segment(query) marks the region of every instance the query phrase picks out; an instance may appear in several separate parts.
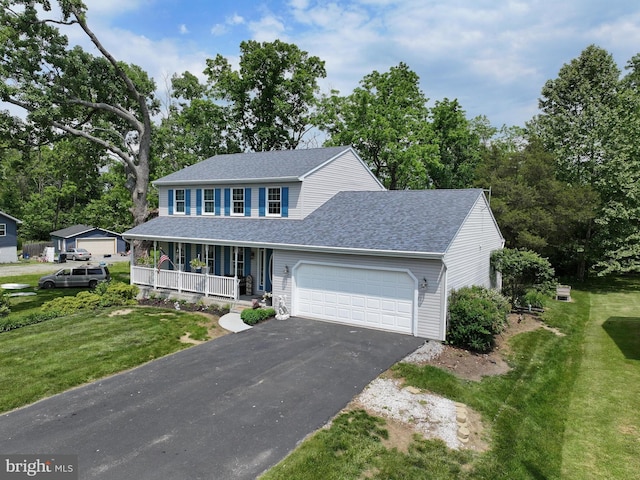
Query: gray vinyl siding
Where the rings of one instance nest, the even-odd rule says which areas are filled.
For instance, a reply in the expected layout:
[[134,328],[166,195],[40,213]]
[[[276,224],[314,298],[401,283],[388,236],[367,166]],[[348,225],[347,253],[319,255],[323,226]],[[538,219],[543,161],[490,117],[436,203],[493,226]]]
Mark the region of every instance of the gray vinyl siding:
[[302,215],[303,219],[340,191],[376,191],[385,190],[375,178],[367,166],[360,161],[350,150],[328,163],[304,178],[302,189]]
[[490,256],[492,251],[502,248],[503,244],[503,239],[495,222],[484,196],[480,196],[452,242],[445,256],[445,262],[448,268],[448,290],[461,288],[465,286],[476,285],[491,287]]
[[[417,313],[417,327],[416,336],[436,340],[444,340],[445,321],[443,295],[445,273],[441,262],[436,260],[423,260],[370,256],[326,254],[276,250],[274,254],[274,268],[273,289],[274,299],[281,295],[286,295],[286,305],[293,314],[292,298],[294,274],[294,269],[298,263],[306,261],[358,267],[409,270],[419,283],[423,278],[427,279],[428,287],[425,292],[418,290]],[[283,276],[284,266],[288,266],[290,272],[288,276]]]

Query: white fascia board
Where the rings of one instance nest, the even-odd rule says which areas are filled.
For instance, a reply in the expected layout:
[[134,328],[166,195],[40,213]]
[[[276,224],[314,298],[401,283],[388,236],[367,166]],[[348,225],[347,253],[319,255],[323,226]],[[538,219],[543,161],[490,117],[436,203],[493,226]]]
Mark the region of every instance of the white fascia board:
[[301,179],[295,176],[289,176],[285,177],[269,177],[253,178],[225,179],[209,180],[203,179],[175,181],[157,181],[151,182],[155,186],[182,186],[205,185],[217,185],[240,184],[255,184],[278,183],[282,183],[299,182]]
[[168,236],[134,235],[123,235],[123,238],[134,240],[145,240],[201,244],[218,245],[224,246],[231,245],[242,247],[261,248],[270,248],[280,250],[289,250],[319,253],[340,254],[362,255],[392,257],[405,257],[427,259],[444,260],[445,253],[435,252],[405,251],[393,250],[382,250],[340,247],[320,246],[272,243],[267,243],[263,242],[219,239],[214,240],[203,238],[179,238]]

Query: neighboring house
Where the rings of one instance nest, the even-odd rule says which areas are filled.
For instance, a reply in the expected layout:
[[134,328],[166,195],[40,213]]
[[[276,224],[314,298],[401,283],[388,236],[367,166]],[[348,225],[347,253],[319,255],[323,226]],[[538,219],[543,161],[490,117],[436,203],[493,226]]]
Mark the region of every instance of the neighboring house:
[[23,222],[1,211],[0,212],[0,263],[12,263],[18,261],[17,252],[17,226]]
[[106,255],[113,255],[127,250],[126,243],[121,234],[100,228],[84,225],[76,225],[50,233],[51,239],[57,253],[66,251],[70,248],[83,248],[90,252],[94,257],[98,257]]
[[[280,295],[292,315],[394,331],[442,341],[445,337],[447,302],[449,291],[468,285],[496,286],[490,268],[490,254],[505,243],[481,189],[455,190],[387,191],[351,147],[327,148],[215,156],[153,182],[159,192],[159,216],[122,234],[128,240],[148,240],[156,250],[170,257],[160,267],[132,265],[132,284],[237,299],[243,294],[256,295],[272,291],[275,306]],[[205,274],[191,273],[190,260],[200,258],[206,265]]]

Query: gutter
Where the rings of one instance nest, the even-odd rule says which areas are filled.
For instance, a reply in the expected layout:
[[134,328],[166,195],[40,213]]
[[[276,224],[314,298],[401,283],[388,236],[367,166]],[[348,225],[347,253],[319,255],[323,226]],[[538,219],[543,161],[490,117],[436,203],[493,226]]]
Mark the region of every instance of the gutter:
[[240,184],[252,184],[273,183],[296,182],[302,181],[300,177],[296,176],[287,176],[283,177],[267,177],[255,178],[233,179],[227,179],[207,180],[203,179],[189,180],[177,180],[159,181],[161,180],[150,182],[155,186],[170,186],[197,185]]

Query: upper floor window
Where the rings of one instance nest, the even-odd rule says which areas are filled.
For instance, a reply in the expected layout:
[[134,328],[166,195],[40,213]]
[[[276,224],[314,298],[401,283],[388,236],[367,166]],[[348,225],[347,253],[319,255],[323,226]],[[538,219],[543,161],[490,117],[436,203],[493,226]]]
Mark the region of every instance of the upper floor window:
[[204,214],[215,214],[215,200],[214,189],[203,189]]
[[0,236],[2,237],[6,236],[6,224],[0,224]]
[[244,188],[233,188],[232,193],[232,207],[233,205],[232,214],[235,215],[244,215],[245,211],[244,207],[245,199],[245,193]]
[[267,199],[267,215],[272,216],[281,216],[281,187],[276,187],[274,188],[268,188]]
[[184,189],[176,189],[174,194],[175,196],[175,213],[185,213],[186,209],[186,197]]

